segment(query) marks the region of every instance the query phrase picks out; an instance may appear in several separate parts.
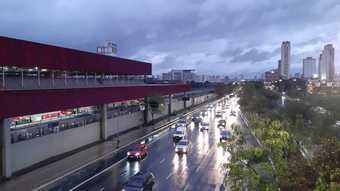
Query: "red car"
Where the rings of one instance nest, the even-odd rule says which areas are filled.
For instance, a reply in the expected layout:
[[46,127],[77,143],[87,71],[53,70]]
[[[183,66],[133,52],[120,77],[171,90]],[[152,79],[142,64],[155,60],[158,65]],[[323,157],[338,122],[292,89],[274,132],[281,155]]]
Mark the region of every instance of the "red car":
[[128,160],[129,159],[142,159],[146,157],[147,153],[147,151],[148,149],[146,144],[133,144],[127,153]]

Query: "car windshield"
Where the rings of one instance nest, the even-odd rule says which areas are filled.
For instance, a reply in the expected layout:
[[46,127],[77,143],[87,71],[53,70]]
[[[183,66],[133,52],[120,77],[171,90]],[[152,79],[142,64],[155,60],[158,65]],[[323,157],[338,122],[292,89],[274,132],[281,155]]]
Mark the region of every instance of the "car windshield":
[[231,135],[229,131],[222,131],[221,134],[223,136],[228,136],[229,137]]
[[184,146],[188,145],[188,141],[181,141],[176,144],[178,145]]
[[143,146],[141,145],[135,145],[131,146],[130,150],[136,151],[137,150],[142,150]]
[[202,122],[202,126],[209,126],[209,123],[204,122],[203,124]]
[[134,187],[139,188],[143,186],[144,180],[142,177],[133,177],[133,179],[132,177],[126,185],[128,187]]

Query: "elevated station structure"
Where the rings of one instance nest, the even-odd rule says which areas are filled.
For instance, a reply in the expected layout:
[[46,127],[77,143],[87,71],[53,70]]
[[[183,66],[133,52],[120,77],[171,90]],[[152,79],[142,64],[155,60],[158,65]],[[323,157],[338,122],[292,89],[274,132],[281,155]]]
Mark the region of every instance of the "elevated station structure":
[[[42,152],[53,150],[58,150],[56,144],[51,142],[47,135],[58,133],[63,129],[72,129],[79,127],[95,126],[99,131],[94,133],[99,136],[101,141],[119,131],[110,130],[110,121],[116,113],[115,104],[131,100],[139,103],[143,102],[144,98],[156,94],[169,95],[169,108],[171,108],[171,95],[189,91],[191,87],[184,84],[144,84],[145,77],[152,74],[152,67],[150,63],[109,56],[78,50],[4,37],[0,37],[0,139],[1,145],[0,152],[1,156],[0,177],[10,177],[13,173],[56,155],[73,150],[97,140],[89,135],[89,142],[84,142],[87,136],[81,136],[79,142],[73,142],[68,145],[64,143],[64,148],[60,148],[58,152],[49,154],[43,153],[29,153],[33,156],[27,156],[28,145],[31,144],[37,148],[41,148]],[[32,137],[45,138],[44,143],[34,142]],[[28,157],[20,160],[17,158],[25,155]],[[66,119],[71,122],[62,124]],[[39,127],[43,124],[47,124],[43,127]],[[69,140],[58,140],[61,142]]]

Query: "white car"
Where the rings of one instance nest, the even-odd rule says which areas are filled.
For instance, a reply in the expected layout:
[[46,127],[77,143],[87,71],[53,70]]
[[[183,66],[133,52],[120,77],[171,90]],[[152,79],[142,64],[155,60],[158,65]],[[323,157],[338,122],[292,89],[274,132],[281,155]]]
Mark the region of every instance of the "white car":
[[178,153],[186,153],[190,150],[191,146],[190,142],[186,139],[183,139],[179,141],[175,146],[175,152]]
[[173,134],[173,138],[175,142],[176,141],[183,139],[186,135],[186,128],[182,126],[178,127],[177,127]]
[[201,131],[206,130],[210,129],[209,128],[209,123],[205,122],[202,122],[201,125],[200,131],[201,129]]

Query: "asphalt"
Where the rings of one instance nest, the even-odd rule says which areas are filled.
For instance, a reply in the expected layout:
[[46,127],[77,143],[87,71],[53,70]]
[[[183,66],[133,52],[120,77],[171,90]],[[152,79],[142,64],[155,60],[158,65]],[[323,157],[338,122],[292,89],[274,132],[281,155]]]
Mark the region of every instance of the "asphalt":
[[[220,190],[220,186],[225,175],[222,165],[228,162],[229,154],[226,150],[225,152],[222,147],[218,146],[220,133],[220,130],[216,127],[218,119],[215,118],[215,112],[209,112],[205,120],[209,121],[210,127],[208,131],[201,132],[192,122],[188,130],[188,138],[192,144],[192,148],[188,154],[179,154],[175,153],[174,144],[172,138],[171,129],[165,130],[149,139],[149,154],[143,161],[128,161],[123,155],[127,152],[123,149],[118,157],[113,157],[114,162],[103,162],[113,164],[105,169],[97,172],[94,176],[89,177],[81,182],[77,179],[68,179],[59,186],[48,190],[87,190],[92,191],[117,190],[121,190],[125,182],[133,175],[140,171],[150,171],[155,175],[156,183],[153,190],[167,191],[186,190],[201,191]],[[228,112],[224,115],[227,116],[227,125],[229,129],[232,123],[239,123],[240,118],[229,116]],[[85,174],[89,170],[83,169]],[[68,185],[73,185],[73,187],[68,187]],[[76,185],[74,181],[79,182]]]

